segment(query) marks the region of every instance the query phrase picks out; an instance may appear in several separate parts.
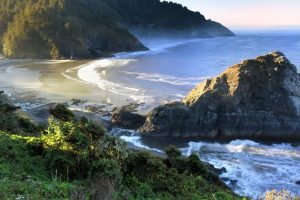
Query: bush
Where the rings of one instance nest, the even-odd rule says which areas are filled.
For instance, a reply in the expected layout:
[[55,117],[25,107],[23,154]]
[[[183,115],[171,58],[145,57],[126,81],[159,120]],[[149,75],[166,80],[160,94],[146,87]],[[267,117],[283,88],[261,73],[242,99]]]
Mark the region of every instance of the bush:
[[68,121],[70,121],[74,119],[74,115],[66,106],[62,104],[57,104],[55,108],[50,109],[50,114],[55,118],[65,122]]
[[165,149],[165,152],[170,160],[174,159],[182,155],[181,151],[177,148],[174,146],[172,145],[168,147]]
[[16,115],[15,111],[21,108],[3,102],[3,101],[0,97],[0,130],[5,131],[12,132],[16,132],[20,134],[21,135],[38,135],[42,128],[36,125],[29,119],[22,116]]
[[241,199],[221,184],[217,176],[210,173],[200,160],[198,156],[194,154],[188,157],[182,156],[180,151],[173,146],[166,150],[168,157],[164,158],[155,156],[145,151],[131,151],[126,148],[126,144],[120,140],[106,134],[102,127],[86,119],[76,120],[69,112],[66,108],[59,106],[55,111],[57,118],[51,117],[49,121],[49,127],[41,137],[29,137],[0,134],[0,154],[4,156],[0,157],[0,187],[4,192],[0,191],[0,198],[7,199],[23,198],[28,199],[67,199],[71,197],[77,199],[177,199],[229,199]]
[[100,177],[101,178],[109,178],[113,180],[120,178],[121,175],[120,168],[117,161],[116,160],[108,159],[98,159],[100,160],[96,160],[92,161],[92,164],[90,168],[89,173],[90,178],[95,179]]
[[264,197],[260,198],[262,199],[267,200],[299,200],[300,198],[292,195],[289,191],[285,190],[279,191],[274,190],[267,192]]
[[47,170],[47,163],[43,156],[35,155],[31,155],[32,151],[28,147],[30,146],[29,141],[35,141],[34,137],[28,137],[18,136],[1,132],[0,133],[0,155],[1,153],[0,162],[0,199],[68,199],[71,192],[77,187],[76,183],[69,183],[63,182],[58,179],[52,179]]

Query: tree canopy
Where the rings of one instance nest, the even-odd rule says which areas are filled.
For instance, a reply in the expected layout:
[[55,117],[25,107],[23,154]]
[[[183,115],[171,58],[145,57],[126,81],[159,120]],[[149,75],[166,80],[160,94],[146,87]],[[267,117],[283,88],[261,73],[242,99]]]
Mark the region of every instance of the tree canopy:
[[[168,2],[163,2],[156,0],[77,0],[0,0],[0,36],[1,40],[0,45],[4,55],[8,57],[19,58],[51,58],[56,59],[74,57],[84,58],[92,56],[98,56],[104,54],[123,51],[134,51],[146,49],[136,37],[130,32],[143,30],[144,34],[155,31],[181,31],[192,32],[197,29],[201,36],[206,36],[212,22],[207,20],[198,12],[193,12],[184,7],[179,4]],[[219,34],[230,35],[231,31],[220,25],[214,25],[220,29]]]

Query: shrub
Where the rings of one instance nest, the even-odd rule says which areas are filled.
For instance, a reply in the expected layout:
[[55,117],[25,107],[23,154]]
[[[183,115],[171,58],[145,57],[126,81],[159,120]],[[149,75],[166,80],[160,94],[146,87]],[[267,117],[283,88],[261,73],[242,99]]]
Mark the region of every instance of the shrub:
[[114,180],[120,177],[120,168],[117,161],[112,159],[101,159],[97,160],[93,160],[90,168],[89,173],[90,178],[94,179],[101,178],[109,178],[113,180]]
[[0,162],[0,199],[68,199],[71,192],[76,188],[76,184],[63,182],[58,179],[51,179],[47,170],[47,163],[43,156],[35,155],[31,155],[32,150],[27,148],[29,147],[28,141],[35,141],[34,137],[26,137],[9,134],[0,131],[0,155],[1,153]]
[[280,191],[272,190],[273,191],[266,192],[265,197],[260,198],[266,200],[298,200],[300,199],[298,196],[298,198],[292,195],[289,191],[285,190]]
[[55,106],[55,108],[50,109],[50,114],[55,118],[65,122],[68,121],[70,121],[74,119],[74,115],[66,106],[62,104],[59,104]]
[[42,128],[36,125],[29,119],[18,115],[14,112],[20,108],[3,102],[3,101],[0,97],[0,130],[5,131],[12,132],[16,132],[20,134],[21,135],[38,135]]
[[0,154],[3,155],[0,159],[0,198],[9,199],[23,198],[28,199],[67,199],[71,197],[77,199],[174,199],[178,200],[185,199],[241,199],[221,184],[217,176],[210,173],[200,160],[198,156],[194,154],[185,158],[176,147],[170,147],[166,150],[168,157],[164,158],[155,156],[145,151],[131,151],[127,149],[125,142],[106,134],[102,127],[84,118],[78,120],[70,116],[68,108],[58,107],[54,113],[57,118],[51,117],[49,121],[49,128],[39,137],[29,137],[10,135],[0,133]]
[[174,159],[182,155],[181,151],[177,148],[174,146],[172,145],[168,147],[165,149],[165,152],[170,160]]

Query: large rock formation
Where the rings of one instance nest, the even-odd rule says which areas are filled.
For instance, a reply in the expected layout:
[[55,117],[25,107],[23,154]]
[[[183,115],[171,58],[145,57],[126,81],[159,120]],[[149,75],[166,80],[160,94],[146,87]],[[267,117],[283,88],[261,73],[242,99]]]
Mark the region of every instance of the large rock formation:
[[285,56],[279,52],[275,52],[257,58],[252,60],[247,60],[241,63],[228,68],[225,72],[215,78],[207,80],[201,83],[192,90],[182,102],[162,106],[155,108],[152,112],[148,114],[146,121],[140,131],[145,134],[153,136],[195,137],[211,139],[221,138],[222,139],[246,138],[257,139],[286,139],[284,140],[300,139],[300,77],[295,66],[289,62]]

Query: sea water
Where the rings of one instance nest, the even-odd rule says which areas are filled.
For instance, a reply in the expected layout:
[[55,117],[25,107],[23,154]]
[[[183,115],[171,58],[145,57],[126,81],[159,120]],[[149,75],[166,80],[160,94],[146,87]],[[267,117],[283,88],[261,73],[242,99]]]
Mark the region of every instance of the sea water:
[[117,54],[114,58],[104,59],[90,62],[80,67],[77,74],[79,78],[87,83],[97,86],[107,92],[126,96],[136,101],[148,103],[148,112],[154,106],[183,98],[195,85],[208,78],[214,77],[219,74],[231,65],[239,63],[244,60],[266,54],[273,51],[280,51],[284,53],[291,62],[300,68],[300,32],[295,31],[285,32],[238,32],[236,37],[225,37],[213,38],[180,40],[176,39],[143,39],[144,44],[150,48],[150,51]]
[[[282,51],[292,63],[300,70],[300,31],[244,31],[236,33],[236,37],[228,37],[197,39],[142,39],[145,45],[149,47],[150,51],[120,53],[111,58],[87,61],[45,61],[27,60],[21,61],[0,59],[0,84],[21,105],[29,110],[31,105],[49,102],[63,102],[72,98],[87,99],[87,103],[97,104],[105,101],[117,105],[121,105],[133,101],[145,104],[140,108],[140,113],[146,113],[156,106],[172,101],[179,101],[194,87],[201,81],[218,75],[228,67],[244,60],[266,54],[273,51]],[[164,147],[169,144],[176,144],[186,156],[196,152],[204,160],[220,168],[225,167],[227,171],[220,176],[233,190],[239,194],[254,197],[261,195],[268,190],[277,189],[287,189],[300,196],[300,186],[295,183],[300,180],[300,151],[299,140],[292,144],[287,143],[265,144],[248,140],[236,140],[225,143],[198,141],[178,141],[146,140],[131,130],[114,129],[111,133],[118,136],[125,141],[139,147],[162,153]]]
[[116,128],[111,131],[111,134],[118,136],[123,140],[137,147],[160,153],[170,144],[175,145],[182,151],[183,155],[189,156],[193,153],[198,154],[201,159],[212,164],[219,169],[225,167],[226,171],[220,176],[229,187],[239,194],[251,197],[255,199],[264,195],[266,191],[270,191],[274,189],[278,191],[285,189],[296,195],[300,195],[300,186],[295,183],[299,180],[300,172],[300,144],[293,144],[285,143],[269,144],[261,143],[249,140],[235,140],[227,143],[200,141],[176,141],[169,139],[158,139],[141,138],[137,133],[133,131]]

